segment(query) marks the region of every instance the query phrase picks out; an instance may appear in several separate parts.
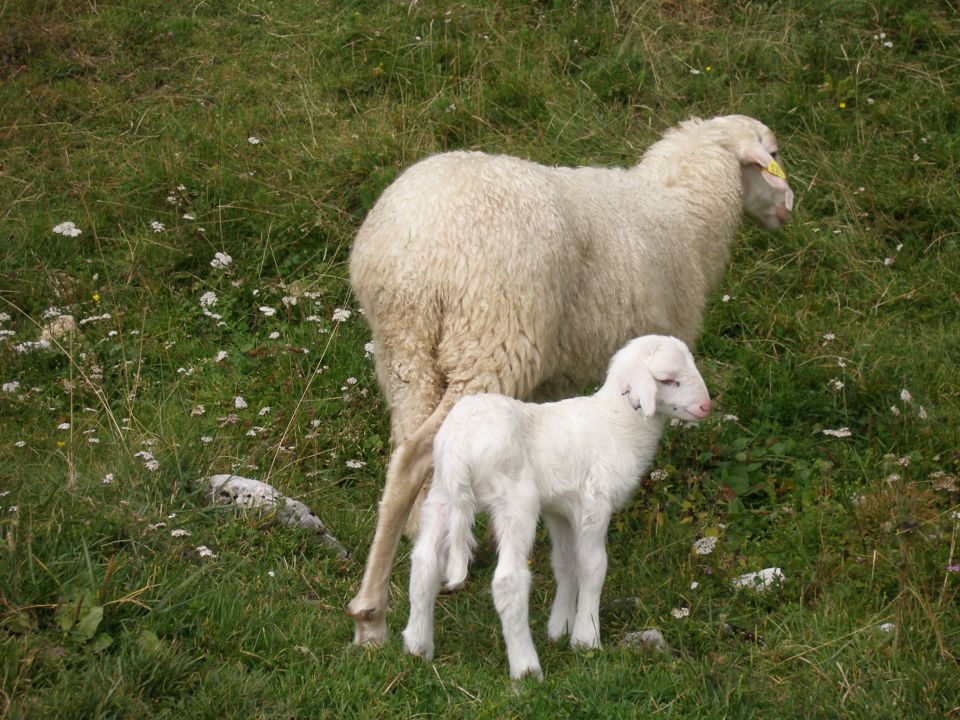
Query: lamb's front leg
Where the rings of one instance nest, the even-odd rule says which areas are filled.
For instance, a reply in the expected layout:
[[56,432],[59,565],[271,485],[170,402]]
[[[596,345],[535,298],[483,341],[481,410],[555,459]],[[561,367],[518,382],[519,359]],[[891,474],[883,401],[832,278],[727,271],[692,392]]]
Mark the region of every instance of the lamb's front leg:
[[511,678],[516,679],[531,675],[542,681],[543,676],[537,653],[533,643],[529,623],[529,594],[531,579],[528,560],[535,536],[538,509],[526,510],[519,503],[492,508],[492,517],[499,547],[499,560],[493,576],[492,588],[494,603],[501,620]]
[[579,589],[576,615],[571,636],[571,646],[576,647],[596,648],[600,646],[599,603],[607,567],[607,558],[605,546],[606,536],[609,520],[609,514],[594,513],[583,517],[576,543],[577,572]]
[[576,558],[574,533],[569,521],[564,517],[545,514],[545,520],[548,526],[552,544],[551,561],[556,583],[556,594],[551,610],[548,626],[548,636],[552,641],[557,641],[573,630],[576,612],[577,592]]

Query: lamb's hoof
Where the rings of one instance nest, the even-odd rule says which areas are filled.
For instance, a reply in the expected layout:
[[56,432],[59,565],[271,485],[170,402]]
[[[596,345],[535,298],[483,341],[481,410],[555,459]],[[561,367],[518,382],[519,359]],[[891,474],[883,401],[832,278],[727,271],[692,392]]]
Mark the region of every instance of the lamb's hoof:
[[515,670],[511,670],[511,679],[518,681],[529,677],[539,682],[543,682],[543,673],[539,664],[534,664]]
[[427,661],[431,661],[434,656],[434,642],[421,639],[416,639],[412,637],[412,633],[408,634],[405,630],[402,634],[404,642],[404,647],[407,653],[420,657]]
[[592,634],[585,637],[581,637],[574,634],[571,638],[570,644],[572,649],[577,650],[588,650],[600,648],[601,644],[598,637]]
[[378,646],[383,645],[387,638],[387,627],[385,617],[376,607],[363,607],[355,598],[347,608],[347,612],[355,621],[354,645]]
[[547,633],[548,637],[552,642],[557,643],[561,641],[565,636],[569,634],[569,629],[572,624],[566,621],[555,623],[551,621],[548,625]]

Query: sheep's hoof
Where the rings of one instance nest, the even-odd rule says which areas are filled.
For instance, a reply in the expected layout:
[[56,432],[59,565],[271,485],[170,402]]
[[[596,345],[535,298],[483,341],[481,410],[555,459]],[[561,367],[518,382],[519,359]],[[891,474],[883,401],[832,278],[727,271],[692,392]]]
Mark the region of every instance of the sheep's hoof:
[[376,607],[357,607],[356,600],[347,607],[347,612],[355,621],[354,645],[378,646],[385,643],[387,636],[387,627],[384,615],[380,613]]

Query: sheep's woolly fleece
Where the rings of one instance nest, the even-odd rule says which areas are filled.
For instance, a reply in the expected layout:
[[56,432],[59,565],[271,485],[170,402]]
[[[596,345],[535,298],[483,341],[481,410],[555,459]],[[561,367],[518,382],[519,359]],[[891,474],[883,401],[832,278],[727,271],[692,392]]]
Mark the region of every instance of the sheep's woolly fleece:
[[283,496],[272,486],[264,482],[229,474],[219,474],[206,478],[212,500],[217,504],[235,505],[244,508],[252,508],[271,512],[275,511],[280,519],[290,525],[314,530],[323,544],[336,550],[338,559],[347,559],[350,553],[329,531],[324,523],[302,502]]

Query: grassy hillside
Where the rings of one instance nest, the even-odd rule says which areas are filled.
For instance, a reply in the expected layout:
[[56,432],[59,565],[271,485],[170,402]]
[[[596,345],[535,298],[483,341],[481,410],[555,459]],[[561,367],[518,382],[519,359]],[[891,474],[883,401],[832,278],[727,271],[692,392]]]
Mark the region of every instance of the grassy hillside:
[[[960,712],[960,505],[957,360],[960,356],[960,122],[957,6],[947,2],[496,2],[46,2],[0,4],[0,715],[12,718],[549,717],[956,717]],[[394,578],[389,645],[376,650],[354,648],[344,606],[358,587],[389,449],[387,419],[364,345],[371,339],[346,282],[351,237],[380,192],[409,164],[433,152],[462,147],[509,153],[551,164],[630,165],[667,128],[684,118],[731,113],[753,114],[775,130],[798,202],[792,224],[776,235],[744,227],[696,353],[718,406],[709,422],[667,433],[653,475],[612,523],[602,651],[575,653],[544,638],[551,583],[546,542],[535,550],[531,616],[546,678],[512,685],[488,588],[495,552],[483,547],[467,591],[441,600],[437,615],[437,659],[430,665],[403,655],[398,635],[406,616],[406,542]],[[308,504],[352,554],[344,560],[309,533],[258,515],[210,507],[201,477],[229,471],[263,480]],[[743,573],[776,566],[787,582],[768,593],[736,592],[730,581]],[[632,631],[660,628],[669,652],[621,643]],[[697,555],[692,544],[704,535],[718,537],[712,553]],[[45,328],[51,347],[35,346]]]

